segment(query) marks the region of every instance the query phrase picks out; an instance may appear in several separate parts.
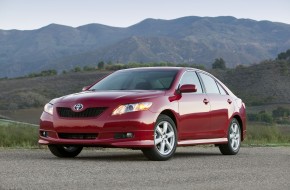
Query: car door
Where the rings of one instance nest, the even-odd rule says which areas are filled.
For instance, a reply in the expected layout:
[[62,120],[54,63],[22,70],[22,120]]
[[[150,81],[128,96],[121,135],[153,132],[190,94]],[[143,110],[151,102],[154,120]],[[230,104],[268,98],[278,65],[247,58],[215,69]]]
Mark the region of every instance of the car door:
[[207,131],[209,130],[210,124],[209,119],[210,121],[210,106],[208,103],[208,98],[203,89],[202,88],[201,84],[196,72],[192,71],[186,71],[183,75],[180,81],[180,86],[186,84],[193,84],[197,87],[197,92],[189,93],[182,93],[179,102],[179,112],[180,116],[179,131],[179,140],[196,139],[203,139],[207,137]]
[[210,105],[211,109],[210,114],[211,115],[209,131],[208,132],[209,136],[207,137],[212,138],[217,138],[224,137],[224,133],[225,135],[226,133],[229,117],[229,109],[232,109],[232,102],[231,98],[220,84],[212,77],[204,73],[198,73],[201,79],[206,91]]

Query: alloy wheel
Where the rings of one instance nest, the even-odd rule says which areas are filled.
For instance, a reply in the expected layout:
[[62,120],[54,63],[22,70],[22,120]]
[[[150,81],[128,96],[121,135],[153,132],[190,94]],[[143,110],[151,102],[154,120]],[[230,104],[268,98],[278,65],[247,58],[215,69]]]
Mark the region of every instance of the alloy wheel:
[[157,125],[155,129],[154,142],[156,148],[161,155],[167,155],[171,153],[174,147],[175,139],[175,134],[172,125],[167,121],[162,121]]
[[235,151],[239,149],[240,145],[240,140],[241,134],[240,136],[240,131],[239,127],[237,123],[233,122],[230,127],[229,133],[230,131],[229,137],[229,141],[231,148]]

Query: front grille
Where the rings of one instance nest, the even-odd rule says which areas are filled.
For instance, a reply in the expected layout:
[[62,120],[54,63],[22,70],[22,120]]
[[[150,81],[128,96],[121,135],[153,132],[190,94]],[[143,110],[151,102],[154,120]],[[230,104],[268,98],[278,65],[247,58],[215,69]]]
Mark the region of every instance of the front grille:
[[97,138],[97,133],[58,133],[59,138],[64,139],[82,139],[86,140],[95,139]]
[[61,117],[72,118],[81,118],[92,117],[96,117],[98,116],[105,111],[106,107],[102,107],[88,108],[83,111],[79,112],[74,112],[71,108],[63,107],[57,107],[57,111],[59,116]]

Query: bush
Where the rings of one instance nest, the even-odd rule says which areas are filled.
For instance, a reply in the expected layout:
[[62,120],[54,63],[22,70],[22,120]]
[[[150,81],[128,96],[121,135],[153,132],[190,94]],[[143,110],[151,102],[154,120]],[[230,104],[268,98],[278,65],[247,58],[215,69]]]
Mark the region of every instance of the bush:
[[273,123],[273,117],[269,114],[265,112],[261,112],[256,114],[255,113],[251,113],[247,114],[247,117],[248,121],[258,122]]
[[72,72],[81,72],[83,70],[81,68],[77,66],[77,68],[76,66],[73,70],[72,68]]
[[274,118],[278,118],[289,117],[290,113],[290,109],[289,109],[282,107],[279,106],[279,107],[272,111],[272,114]]
[[269,125],[254,123],[249,123],[247,129],[247,135],[244,143],[247,144],[256,144],[260,145],[273,144],[279,144],[290,143],[290,135],[289,131],[283,130],[283,128],[275,125]]
[[49,76],[53,76],[57,75],[57,71],[55,70],[45,70],[43,71],[39,72],[41,73],[32,73],[27,76],[29,78],[38,77]]
[[38,128],[35,126],[27,124],[16,123],[12,122],[4,122],[0,119],[0,147],[37,147],[38,145]]
[[88,66],[84,66],[83,69],[83,71],[95,71],[96,69],[96,68]]

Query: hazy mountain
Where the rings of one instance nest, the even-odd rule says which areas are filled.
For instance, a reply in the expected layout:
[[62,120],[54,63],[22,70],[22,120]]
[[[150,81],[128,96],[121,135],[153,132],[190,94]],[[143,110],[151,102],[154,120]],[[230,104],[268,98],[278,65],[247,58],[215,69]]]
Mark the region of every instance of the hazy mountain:
[[246,19],[237,19],[233,17],[196,17],[192,16],[171,20],[164,20],[148,19],[127,28],[121,28],[113,27],[97,24],[90,24],[82,26],[76,28],[54,24],[49,25],[39,29],[22,31],[18,30],[0,30],[0,77],[7,77],[23,75],[28,73],[53,68],[60,69],[69,69],[76,66],[95,65],[99,61],[107,61],[127,63],[128,62],[156,62],[163,61],[167,62],[203,64],[209,67],[215,58],[222,57],[226,62],[228,67],[232,67],[239,64],[247,64],[259,62],[262,60],[274,58],[280,52],[290,48],[290,25],[266,21],[257,21]]

